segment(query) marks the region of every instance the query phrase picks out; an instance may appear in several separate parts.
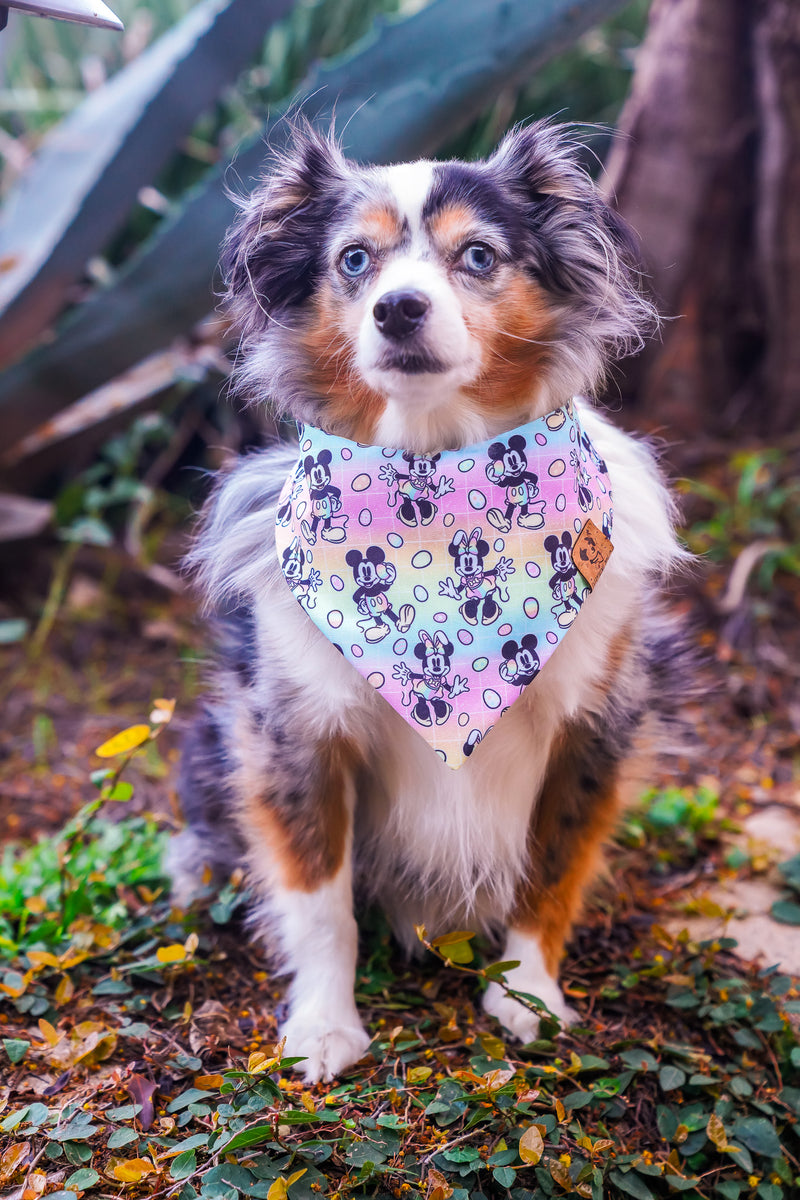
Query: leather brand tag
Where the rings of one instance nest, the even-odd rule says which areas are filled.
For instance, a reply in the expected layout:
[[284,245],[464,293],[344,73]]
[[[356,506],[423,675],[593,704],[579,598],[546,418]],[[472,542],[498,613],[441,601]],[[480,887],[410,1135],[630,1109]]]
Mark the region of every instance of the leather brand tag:
[[587,581],[591,589],[594,588],[608,561],[614,548],[612,543],[591,519],[587,519],[573,547],[572,558],[574,564]]

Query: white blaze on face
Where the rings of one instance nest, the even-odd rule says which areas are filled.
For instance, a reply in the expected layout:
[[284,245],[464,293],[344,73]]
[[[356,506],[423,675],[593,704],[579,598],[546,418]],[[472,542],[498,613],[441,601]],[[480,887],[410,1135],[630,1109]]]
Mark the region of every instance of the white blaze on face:
[[[424,204],[432,186],[434,165],[426,161],[387,167],[380,172],[381,182],[389,185],[401,219],[407,221],[410,232],[408,244],[389,256],[378,277],[361,302],[357,350],[357,365],[366,383],[387,398],[387,408],[395,402],[407,407],[434,408],[451,401],[458,388],[474,379],[480,367],[481,347],[465,325],[461,301],[450,281],[446,266],[438,258],[423,228],[422,215]],[[374,316],[374,306],[383,296],[399,291],[420,292],[431,303],[423,327],[408,350],[423,352],[444,368],[434,373],[413,374],[381,364],[393,345],[378,329]]]

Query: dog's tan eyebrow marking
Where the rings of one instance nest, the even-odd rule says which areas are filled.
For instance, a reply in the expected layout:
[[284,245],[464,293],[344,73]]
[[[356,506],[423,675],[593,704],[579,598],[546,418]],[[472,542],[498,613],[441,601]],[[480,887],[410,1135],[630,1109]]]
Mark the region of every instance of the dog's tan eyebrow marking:
[[357,227],[361,234],[382,249],[394,248],[408,236],[408,223],[391,204],[376,203],[364,208],[358,216]]
[[486,224],[468,204],[454,203],[437,210],[426,222],[429,234],[440,252],[452,254],[461,249],[466,243],[485,240],[505,250],[505,241],[498,228]]

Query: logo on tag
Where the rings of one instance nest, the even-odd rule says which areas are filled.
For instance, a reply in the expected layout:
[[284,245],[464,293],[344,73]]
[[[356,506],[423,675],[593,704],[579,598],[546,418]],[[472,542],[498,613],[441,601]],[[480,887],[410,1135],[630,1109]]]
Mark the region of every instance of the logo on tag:
[[595,587],[614,549],[613,544],[595,524],[591,519],[587,519],[576,541],[572,551],[572,561],[587,581],[591,589]]

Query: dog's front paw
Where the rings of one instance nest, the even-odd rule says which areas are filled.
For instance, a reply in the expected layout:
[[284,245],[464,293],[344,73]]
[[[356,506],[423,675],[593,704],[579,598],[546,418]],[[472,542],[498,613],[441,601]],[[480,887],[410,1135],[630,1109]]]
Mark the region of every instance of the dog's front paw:
[[[507,995],[497,983],[490,983],[484,996],[483,1005],[485,1011],[496,1018],[514,1037],[524,1044],[536,1040],[539,1035],[540,1017],[519,1001]],[[524,985],[515,981],[514,986],[516,990],[527,992],[543,1001],[551,1012],[567,1027],[579,1020],[579,1014],[567,1005],[558,987],[550,980],[536,984]]]
[[289,1018],[281,1032],[286,1039],[284,1057],[303,1057],[305,1061],[297,1064],[297,1069],[309,1083],[330,1080],[364,1056],[370,1045],[370,1037],[360,1024],[338,1026],[333,1024],[323,1016],[314,1017],[306,1014],[298,1014]]

